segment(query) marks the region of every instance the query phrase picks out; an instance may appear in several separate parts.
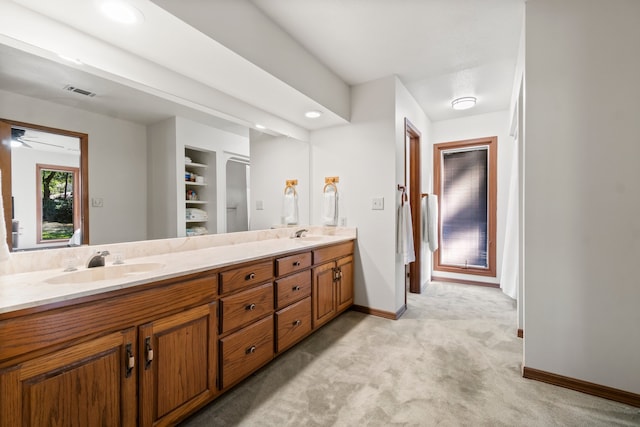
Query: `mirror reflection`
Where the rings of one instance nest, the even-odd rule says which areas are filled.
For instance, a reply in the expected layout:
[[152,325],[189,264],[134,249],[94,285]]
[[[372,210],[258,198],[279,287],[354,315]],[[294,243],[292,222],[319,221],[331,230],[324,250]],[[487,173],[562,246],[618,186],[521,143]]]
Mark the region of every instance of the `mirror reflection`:
[[[79,213],[59,200],[75,199],[72,193],[52,190],[49,196],[57,204],[73,211],[73,221],[48,216],[46,227],[39,219],[37,197],[34,190],[26,191],[26,179],[21,178],[23,172],[33,182],[36,176],[35,165],[68,164],[45,159],[33,161],[33,173],[20,166],[12,166],[12,171],[19,174],[12,179],[11,194],[2,194],[6,207],[14,199],[14,215],[18,222],[15,250],[67,245],[68,230],[86,222],[86,232],[81,234],[81,243],[94,245],[212,233],[220,233],[267,228],[281,225],[282,191],[287,179],[299,179],[298,191],[301,195],[300,222],[308,224],[309,148],[307,143],[283,136],[265,134],[165,99],[14,48],[0,44],[3,61],[0,67],[0,117],[13,121],[29,123],[88,135],[86,185],[81,174],[77,187],[88,189],[85,213]],[[26,129],[22,139],[33,148],[15,147],[10,148],[11,164],[16,165],[25,152],[36,153],[35,144],[27,141],[29,134]],[[37,225],[46,230],[56,222],[67,224],[65,234],[47,242]]]

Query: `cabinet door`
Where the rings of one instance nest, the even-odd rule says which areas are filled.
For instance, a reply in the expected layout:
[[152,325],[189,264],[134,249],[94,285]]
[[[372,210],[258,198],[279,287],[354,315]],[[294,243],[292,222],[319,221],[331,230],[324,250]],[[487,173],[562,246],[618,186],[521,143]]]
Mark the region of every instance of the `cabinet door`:
[[163,318],[140,327],[139,336],[140,371],[139,404],[141,426],[152,426],[158,424],[170,424],[174,421],[182,418],[188,413],[216,394],[216,373],[217,369],[216,340],[216,302]]
[[336,313],[335,282],[334,272],[335,262],[330,262],[313,268],[313,291],[312,295],[313,307],[313,327],[316,328],[325,323],[334,317]]
[[337,311],[340,312],[350,307],[353,303],[354,298],[353,281],[353,256],[349,256],[339,259],[337,262],[337,266],[339,270],[338,277],[339,275],[337,290]]
[[43,356],[27,361],[16,367],[0,371],[0,426],[99,426],[136,426],[136,416],[135,327],[125,331],[114,333]]

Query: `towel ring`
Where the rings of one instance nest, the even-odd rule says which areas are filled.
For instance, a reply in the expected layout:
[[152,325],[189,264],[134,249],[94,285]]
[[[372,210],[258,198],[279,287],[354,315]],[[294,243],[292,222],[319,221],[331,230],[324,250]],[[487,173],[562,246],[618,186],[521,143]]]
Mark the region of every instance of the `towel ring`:
[[296,179],[292,180],[288,180],[286,181],[286,185],[284,191],[285,196],[291,188],[291,191],[292,189],[294,195],[297,195],[297,192],[295,187],[298,183],[298,180]]
[[336,194],[338,193],[338,189],[336,185],[335,184],[339,181],[339,177],[325,177],[325,184],[323,189],[323,193],[327,193],[327,188],[333,188],[333,190]]

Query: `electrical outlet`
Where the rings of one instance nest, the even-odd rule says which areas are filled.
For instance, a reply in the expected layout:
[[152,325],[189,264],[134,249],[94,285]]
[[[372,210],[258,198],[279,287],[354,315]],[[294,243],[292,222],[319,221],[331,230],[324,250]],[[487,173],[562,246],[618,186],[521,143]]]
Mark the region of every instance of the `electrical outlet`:
[[93,198],[92,197],[91,202],[92,207],[103,207],[103,198]]
[[373,198],[372,201],[372,210],[384,210],[384,199],[383,197],[379,197],[377,198]]

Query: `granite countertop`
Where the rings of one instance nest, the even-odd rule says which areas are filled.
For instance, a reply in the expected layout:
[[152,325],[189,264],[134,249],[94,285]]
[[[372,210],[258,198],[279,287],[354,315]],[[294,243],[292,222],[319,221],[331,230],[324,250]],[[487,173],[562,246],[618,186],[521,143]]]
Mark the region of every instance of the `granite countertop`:
[[[160,280],[172,278],[263,258],[311,249],[325,245],[355,240],[355,228],[353,231],[334,235],[319,234],[300,239],[264,236],[264,239],[238,243],[224,244],[190,250],[168,251],[164,253],[129,258],[124,256],[124,265],[157,264],[151,271],[134,272],[118,278],[73,283],[65,280],[62,276],[76,272],[65,273],[62,267],[4,275],[0,277],[0,314],[112,291],[127,288]],[[106,268],[113,267],[113,257],[107,257]],[[99,249],[109,249],[109,245],[103,245]],[[151,245],[154,241],[137,243]],[[88,270],[83,266],[76,271]]]

